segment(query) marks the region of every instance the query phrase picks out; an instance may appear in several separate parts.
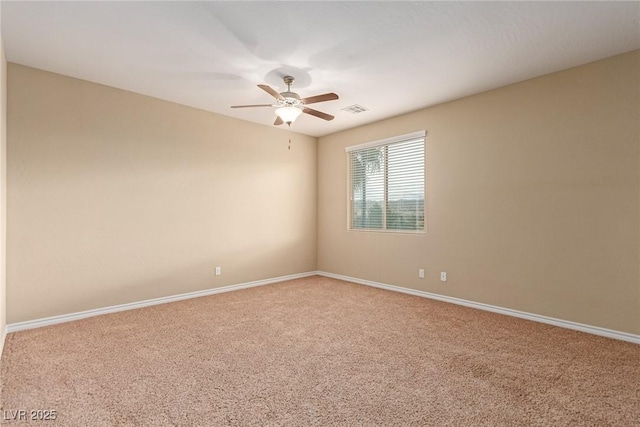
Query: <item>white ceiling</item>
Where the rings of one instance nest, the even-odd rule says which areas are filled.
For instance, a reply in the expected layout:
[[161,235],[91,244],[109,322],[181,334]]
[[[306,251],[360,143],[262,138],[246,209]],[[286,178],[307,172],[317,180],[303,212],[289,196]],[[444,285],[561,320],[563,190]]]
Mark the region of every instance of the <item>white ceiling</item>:
[[[337,117],[330,123],[305,114],[292,125],[296,131],[316,137],[640,48],[640,2],[176,2],[2,2],[2,32],[8,61],[87,80],[263,124],[270,125],[276,117],[271,109],[230,109],[229,105],[270,103],[273,99],[255,85],[267,83],[280,92],[285,89],[280,77],[288,73],[298,80],[292,89],[305,97],[332,91],[338,93],[341,99],[312,106]],[[354,115],[340,109],[358,103],[370,111]]]

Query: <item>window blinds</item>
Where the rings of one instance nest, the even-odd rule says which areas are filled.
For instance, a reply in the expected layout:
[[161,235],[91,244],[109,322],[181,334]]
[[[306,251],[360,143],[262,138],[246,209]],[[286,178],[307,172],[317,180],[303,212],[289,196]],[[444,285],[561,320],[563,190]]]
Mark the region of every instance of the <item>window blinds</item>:
[[425,131],[354,146],[347,148],[349,167],[349,229],[406,232],[424,232],[425,166]]

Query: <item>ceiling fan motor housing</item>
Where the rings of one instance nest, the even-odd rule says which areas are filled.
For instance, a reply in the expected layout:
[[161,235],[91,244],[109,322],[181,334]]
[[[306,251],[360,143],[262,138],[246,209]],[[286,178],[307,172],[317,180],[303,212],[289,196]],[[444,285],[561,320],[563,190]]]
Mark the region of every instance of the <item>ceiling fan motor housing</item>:
[[287,106],[299,105],[301,104],[300,100],[301,100],[300,96],[296,93],[291,91],[291,85],[295,82],[295,78],[291,76],[284,76],[283,79],[284,82],[287,86],[287,91],[279,93],[284,99],[285,97],[283,104]]
[[296,93],[288,91],[284,91],[286,92],[281,92],[280,95],[286,99],[292,99],[299,100],[301,99],[299,95]]

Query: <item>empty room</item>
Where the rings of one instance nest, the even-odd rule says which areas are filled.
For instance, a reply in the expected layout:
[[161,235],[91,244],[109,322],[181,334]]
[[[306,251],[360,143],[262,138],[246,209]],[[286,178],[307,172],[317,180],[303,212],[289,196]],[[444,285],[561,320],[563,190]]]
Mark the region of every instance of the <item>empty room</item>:
[[634,426],[640,421],[640,2],[603,2],[25,1],[0,1],[0,423],[9,425],[138,426]]

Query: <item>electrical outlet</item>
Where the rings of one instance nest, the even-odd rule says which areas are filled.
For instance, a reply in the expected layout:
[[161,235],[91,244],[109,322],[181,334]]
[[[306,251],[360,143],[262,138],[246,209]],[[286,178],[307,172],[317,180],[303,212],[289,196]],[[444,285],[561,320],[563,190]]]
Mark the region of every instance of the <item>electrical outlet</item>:
[[424,279],[425,275],[424,269],[419,269],[419,274],[418,272],[419,278]]
[[221,268],[222,267],[219,266],[215,267],[215,274],[216,276],[220,276],[221,274]]
[[442,282],[446,282],[447,280],[447,272],[441,272],[440,275],[440,279]]

